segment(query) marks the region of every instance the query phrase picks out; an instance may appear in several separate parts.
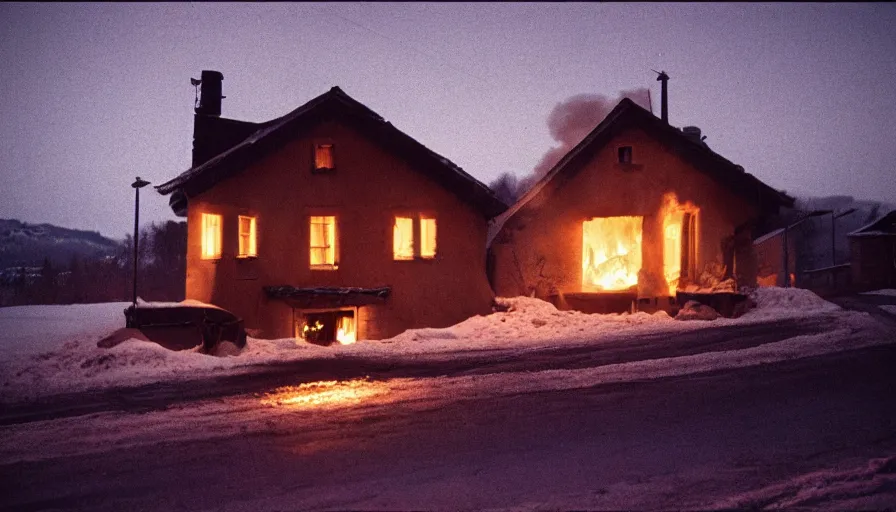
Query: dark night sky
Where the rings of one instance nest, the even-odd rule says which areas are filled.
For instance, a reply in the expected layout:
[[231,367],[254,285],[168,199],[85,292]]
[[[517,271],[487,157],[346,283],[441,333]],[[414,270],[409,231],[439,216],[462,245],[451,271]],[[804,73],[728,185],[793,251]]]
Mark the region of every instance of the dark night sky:
[[[619,90],[650,86],[657,111],[659,87],[651,68],[670,74],[670,123],[702,127],[709,146],[774,187],[796,194],[833,195],[896,202],[896,95],[896,7],[891,4],[608,4],[604,3],[510,4],[235,4],[20,4],[0,4],[0,184],[0,217],[52,223],[121,237],[132,229],[133,192],[129,185],[137,174],[157,185],[189,167],[194,91],[188,80],[208,68],[224,73],[224,117],[257,121],[278,117],[336,84],[416,139],[454,161],[485,183],[507,170],[524,177],[554,144],[545,121],[555,104],[581,92],[615,95]],[[166,198],[147,188],[141,199],[142,221],[172,218]]]

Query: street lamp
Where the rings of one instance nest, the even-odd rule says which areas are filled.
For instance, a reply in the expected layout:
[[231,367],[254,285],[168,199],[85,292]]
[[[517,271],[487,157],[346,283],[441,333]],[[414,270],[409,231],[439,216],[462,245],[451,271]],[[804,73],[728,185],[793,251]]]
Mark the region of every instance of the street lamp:
[[795,222],[785,227],[783,233],[783,240],[784,270],[785,287],[791,287],[789,268],[789,259],[787,234],[788,230],[796,226],[809,218],[833,213],[832,210],[815,210],[810,212],[809,212]]
[[[135,203],[134,226],[134,236],[133,240],[134,252],[133,277],[133,319],[136,320],[137,294],[137,280],[138,258],[138,245],[139,235],[138,231],[139,219],[139,189],[150,184],[150,182],[143,180],[138,176],[131,186],[135,189]],[[128,326],[132,328],[137,326]]]

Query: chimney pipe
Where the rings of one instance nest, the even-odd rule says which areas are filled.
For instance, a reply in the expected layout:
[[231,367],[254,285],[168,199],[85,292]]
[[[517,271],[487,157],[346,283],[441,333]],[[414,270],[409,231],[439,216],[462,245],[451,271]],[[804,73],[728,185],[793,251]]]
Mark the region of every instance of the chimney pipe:
[[656,80],[662,82],[661,87],[661,117],[662,121],[668,124],[668,104],[667,87],[667,83],[670,77],[662,70]]
[[201,72],[200,88],[201,86],[201,94],[199,100],[199,106],[195,108],[196,114],[200,114],[217,117],[221,116],[221,100],[226,97],[222,95],[222,88],[223,74],[217,71],[207,70]]

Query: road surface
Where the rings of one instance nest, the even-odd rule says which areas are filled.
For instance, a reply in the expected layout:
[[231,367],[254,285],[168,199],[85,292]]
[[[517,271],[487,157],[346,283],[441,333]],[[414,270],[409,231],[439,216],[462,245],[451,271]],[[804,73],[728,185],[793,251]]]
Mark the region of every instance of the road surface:
[[[0,435],[18,445],[6,447],[0,460],[1,510],[147,510],[468,509],[656,509],[795,504],[813,509],[896,508],[896,457],[896,387],[896,344],[680,377],[643,380],[562,390],[459,397],[440,391],[414,400],[396,401],[386,398],[356,407],[279,411],[264,405],[249,406],[262,391],[309,378],[285,371],[260,372],[250,391],[235,392],[240,380],[211,384],[207,392],[176,398],[178,387],[144,390],[118,402],[102,394],[80,394],[88,408],[80,411],[70,396],[45,405],[50,412],[42,416],[35,410],[4,411]],[[630,346],[601,345],[601,349],[538,351],[529,357],[505,359],[484,353],[456,366],[436,361],[379,367],[374,380],[398,379],[423,391],[450,375],[489,379],[547,369],[589,368],[622,358],[640,360],[714,350],[730,350],[832,328],[822,320],[676,334]],[[168,434],[175,417],[194,409],[208,431],[206,437],[182,438]],[[90,430],[119,429],[124,424],[136,430],[129,441],[88,442]],[[321,370],[311,377],[353,377],[358,369],[353,364]],[[808,473],[828,486],[794,483]],[[66,451],[67,441],[91,448]],[[277,428],[253,428],[276,420]]]

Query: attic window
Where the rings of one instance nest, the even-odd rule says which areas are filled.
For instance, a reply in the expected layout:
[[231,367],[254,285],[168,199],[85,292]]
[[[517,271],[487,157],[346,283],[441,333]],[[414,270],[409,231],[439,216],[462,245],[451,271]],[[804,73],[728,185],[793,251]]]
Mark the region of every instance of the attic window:
[[618,148],[618,162],[621,164],[632,164],[632,146],[622,146]]
[[314,167],[315,171],[326,171],[335,169],[334,162],[334,147],[332,143],[327,142],[327,143],[315,143],[314,160]]

